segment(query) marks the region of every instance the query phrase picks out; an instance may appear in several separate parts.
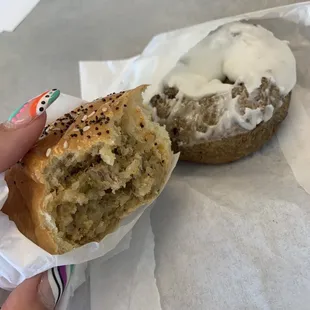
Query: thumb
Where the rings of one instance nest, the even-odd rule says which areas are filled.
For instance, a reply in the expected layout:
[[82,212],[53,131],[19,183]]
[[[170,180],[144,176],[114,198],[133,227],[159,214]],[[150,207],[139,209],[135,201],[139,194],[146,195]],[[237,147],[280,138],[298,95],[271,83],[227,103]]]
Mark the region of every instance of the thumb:
[[40,136],[45,125],[46,119],[46,113],[44,113],[28,125],[21,128],[10,128],[1,123],[0,128],[0,172],[3,172],[9,168],[13,165],[24,156],[35,143]]
[[60,93],[58,89],[52,89],[54,90],[47,91],[32,99],[27,102],[15,111],[12,114],[9,118],[8,122],[0,125],[0,173],[8,169],[24,156],[37,140],[39,137],[44,127],[46,120],[46,115],[45,110],[59,97]]
[[73,265],[69,265],[67,266],[63,266],[55,267],[43,273],[26,280],[22,283],[11,293],[1,309],[6,310],[51,310],[56,307],[67,288],[69,282],[75,269]]
[[11,293],[1,309],[6,310],[43,310],[48,309],[40,298],[38,294],[38,289],[43,275],[39,275],[32,278],[26,280],[21,284]]

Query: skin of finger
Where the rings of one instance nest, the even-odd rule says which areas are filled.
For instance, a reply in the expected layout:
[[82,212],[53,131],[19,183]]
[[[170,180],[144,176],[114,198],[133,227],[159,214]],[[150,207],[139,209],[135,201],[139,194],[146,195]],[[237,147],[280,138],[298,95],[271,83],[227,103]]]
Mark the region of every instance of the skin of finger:
[[42,275],[38,275],[34,277],[26,280],[21,284],[11,293],[6,301],[0,310],[46,310],[45,306],[42,303],[38,293],[38,286],[41,280]]
[[10,129],[0,126],[0,173],[8,169],[24,156],[32,146],[33,146],[40,136],[45,125],[46,121],[46,112],[28,125],[22,128]]
[[[38,139],[46,123],[46,114],[44,113],[30,124],[21,128],[12,128],[8,129],[4,127],[0,126],[0,172],[3,172],[13,165],[25,155]],[[26,280],[15,289],[11,293],[1,309],[4,310],[46,310],[45,306],[42,303],[38,293],[38,286],[41,280],[41,274],[32,278]]]

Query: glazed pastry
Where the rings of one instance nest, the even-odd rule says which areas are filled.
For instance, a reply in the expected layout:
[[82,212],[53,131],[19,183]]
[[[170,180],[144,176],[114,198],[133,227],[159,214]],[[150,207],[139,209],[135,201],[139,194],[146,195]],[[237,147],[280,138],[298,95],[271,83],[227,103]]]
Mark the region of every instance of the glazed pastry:
[[258,150],[274,135],[280,124],[287,116],[292,90],[296,83],[296,62],[294,56],[287,43],[278,39],[270,32],[262,27],[240,22],[236,22],[223,26],[212,32],[179,60],[174,68],[159,83],[149,86],[143,95],[145,103],[153,107],[153,118],[166,127],[170,135],[175,153],[181,151],[181,159],[195,162],[211,164],[229,163],[246,156]]

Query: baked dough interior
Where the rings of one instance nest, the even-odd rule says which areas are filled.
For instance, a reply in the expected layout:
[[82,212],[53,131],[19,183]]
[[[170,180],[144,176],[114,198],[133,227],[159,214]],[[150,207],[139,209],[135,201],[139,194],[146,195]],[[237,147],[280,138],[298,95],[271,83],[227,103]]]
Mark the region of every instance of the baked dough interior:
[[141,104],[140,111],[145,110],[143,122],[137,124],[137,115],[135,114],[138,103],[133,104],[127,103],[126,113],[122,113],[118,119],[114,118],[112,131],[114,139],[113,145],[106,140],[100,140],[93,144],[91,148],[84,148],[85,152],[67,152],[62,156],[51,156],[51,161],[45,168],[44,172],[46,193],[44,213],[46,218],[45,222],[61,242],[68,243],[75,247],[94,241],[99,241],[108,233],[112,231],[126,214],[140,206],[152,200],[157,196],[165,181],[170,164],[171,146],[168,134],[165,129],[151,121],[151,113]]

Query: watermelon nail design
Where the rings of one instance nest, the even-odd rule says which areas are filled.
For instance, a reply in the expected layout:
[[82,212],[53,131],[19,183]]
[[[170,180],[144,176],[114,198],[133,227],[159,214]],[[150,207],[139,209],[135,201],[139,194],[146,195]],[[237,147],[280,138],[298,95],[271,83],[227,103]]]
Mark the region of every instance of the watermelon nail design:
[[43,93],[36,97],[30,100],[20,107],[13,112],[10,116],[8,120],[11,123],[15,125],[24,124],[29,123],[40,115],[59,97],[60,93],[59,89],[53,89]]

